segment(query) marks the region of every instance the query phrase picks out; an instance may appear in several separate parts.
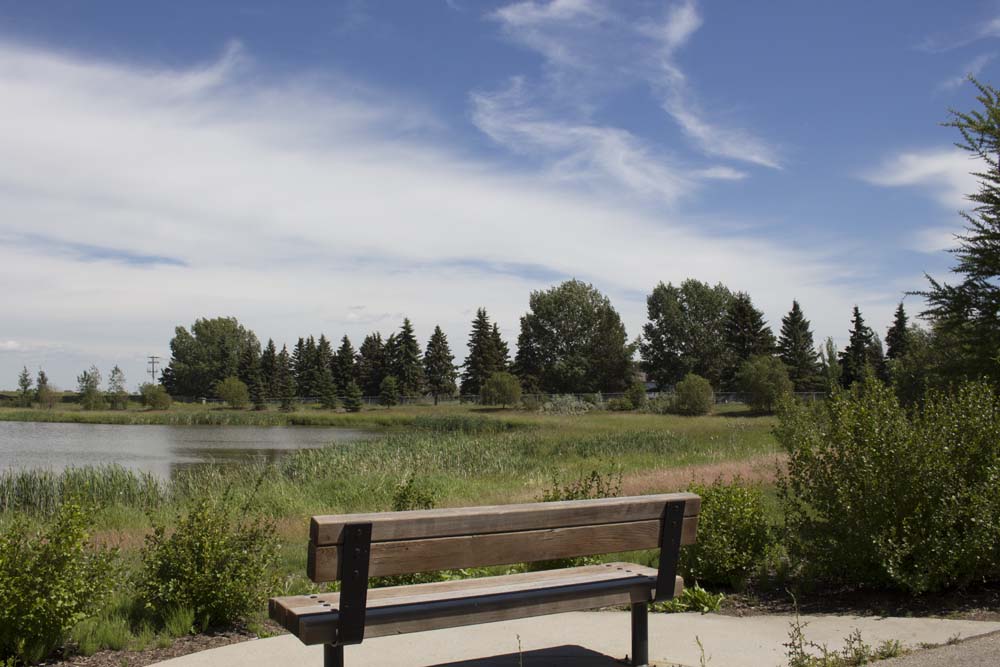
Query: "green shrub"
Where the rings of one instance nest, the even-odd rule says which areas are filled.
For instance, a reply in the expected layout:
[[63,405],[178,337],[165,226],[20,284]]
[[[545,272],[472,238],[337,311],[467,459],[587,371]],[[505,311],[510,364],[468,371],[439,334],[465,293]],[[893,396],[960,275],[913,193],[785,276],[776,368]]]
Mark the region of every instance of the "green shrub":
[[697,583],[692,586],[684,588],[681,595],[666,601],[656,602],[652,604],[653,611],[669,613],[696,612],[703,614],[719,611],[725,598],[724,593],[712,593],[702,588]]
[[690,372],[676,385],[673,403],[673,410],[679,414],[690,415],[703,415],[711,413],[714,403],[714,394],[710,382],[706,379]]
[[606,405],[608,410],[613,411],[630,411],[635,409],[635,407],[631,401],[626,397],[617,398],[609,399]]
[[351,380],[346,387],[343,403],[344,409],[348,412],[360,412],[363,405],[363,397],[361,388],[355,381]]
[[236,377],[227,377],[216,384],[215,390],[218,397],[227,403],[228,406],[234,409],[243,409],[249,404],[250,398],[248,388],[246,384]]
[[781,360],[775,357],[767,356],[755,356],[743,363],[738,372],[736,378],[737,385],[743,394],[748,405],[754,410],[760,412],[773,412],[781,401],[791,395],[794,386],[788,375],[787,369]]
[[480,395],[480,402],[484,405],[499,405],[503,407],[510,405],[515,405],[521,401],[521,395],[522,391],[520,382],[516,376],[507,372],[494,372],[483,384]]
[[379,403],[386,407],[389,408],[398,404],[400,396],[397,379],[393,376],[387,376],[380,382],[380,388]]
[[170,408],[172,403],[172,399],[165,388],[161,385],[150,383],[145,383],[140,388],[140,393],[142,397],[142,402],[145,407],[154,410],[166,410]]
[[[622,471],[612,470],[604,473],[593,469],[589,474],[570,482],[561,482],[558,478],[554,478],[551,487],[543,491],[540,501],[547,502],[619,497],[622,491]],[[592,564],[600,562],[596,556],[585,556],[583,557],[539,561],[527,564],[527,569],[532,571],[561,568]]]
[[169,637],[180,637],[192,634],[195,630],[195,623],[196,613],[192,607],[169,607],[162,615],[162,621],[164,629]]
[[522,408],[527,411],[533,412],[537,412],[541,410],[543,406],[543,404],[536,395],[530,394],[522,397]]
[[806,567],[808,575],[843,584],[889,585],[920,593],[1000,577],[1000,401],[988,384],[966,383],[951,394],[929,393],[920,409],[908,414],[890,388],[872,377],[811,407],[789,403],[781,412],[776,436],[789,454],[786,476],[778,481],[789,532],[788,548],[794,561]]
[[636,381],[629,386],[625,392],[625,398],[630,402],[634,409],[640,409],[644,408],[647,402],[647,395],[645,383]]
[[667,414],[675,411],[673,397],[664,395],[660,395],[648,400],[645,406],[645,411],[654,414]]
[[40,660],[60,645],[71,628],[95,612],[110,592],[113,580],[114,556],[112,552],[88,548],[88,517],[79,506],[68,503],[63,505],[51,521],[38,530],[32,530],[24,520],[15,519],[0,531],[0,661],[33,662]]
[[425,480],[410,475],[401,483],[397,487],[393,495],[392,504],[393,511],[400,511],[433,509],[437,503],[437,490]]
[[751,573],[763,564],[771,544],[771,532],[767,521],[762,490],[758,487],[737,479],[729,483],[717,482],[711,485],[696,485],[691,490],[702,497],[697,542],[681,549],[680,568],[685,575],[705,584],[724,585],[742,589]]
[[563,415],[575,415],[584,414],[595,409],[595,405],[587,401],[581,400],[572,395],[558,395],[543,404],[542,411],[547,413]]
[[179,609],[192,609],[198,628],[227,625],[246,619],[261,609],[274,583],[274,569],[278,547],[272,524],[261,519],[246,519],[223,501],[201,500],[178,519],[175,530],[169,534],[163,524],[155,526],[142,552],[142,568],[136,583],[137,591],[147,610],[162,620]]

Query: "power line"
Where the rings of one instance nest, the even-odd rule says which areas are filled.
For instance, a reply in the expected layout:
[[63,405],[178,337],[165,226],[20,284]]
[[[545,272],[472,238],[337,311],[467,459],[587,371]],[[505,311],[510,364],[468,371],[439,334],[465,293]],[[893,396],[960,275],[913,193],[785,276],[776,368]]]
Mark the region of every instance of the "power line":
[[157,367],[161,357],[153,355],[148,356],[148,371],[151,377],[151,380],[154,385],[157,381],[156,376]]

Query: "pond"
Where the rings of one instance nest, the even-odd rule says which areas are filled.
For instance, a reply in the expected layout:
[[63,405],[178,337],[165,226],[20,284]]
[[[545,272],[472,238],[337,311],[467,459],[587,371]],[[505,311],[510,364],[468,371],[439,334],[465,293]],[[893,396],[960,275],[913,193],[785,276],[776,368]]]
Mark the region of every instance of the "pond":
[[116,425],[22,422],[0,422],[0,469],[38,469],[60,470],[65,468],[115,463],[130,469],[147,471],[165,479],[180,468],[211,463],[238,463],[252,461],[272,461],[295,450],[352,442],[373,437],[372,433],[360,430],[323,427],[188,426],[148,425]]

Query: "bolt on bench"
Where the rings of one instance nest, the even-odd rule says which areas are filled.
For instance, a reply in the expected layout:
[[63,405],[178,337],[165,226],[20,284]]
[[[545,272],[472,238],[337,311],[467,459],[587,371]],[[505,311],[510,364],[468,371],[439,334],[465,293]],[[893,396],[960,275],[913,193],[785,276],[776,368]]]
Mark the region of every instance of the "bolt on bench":
[[[269,603],[269,616],[307,644],[325,644],[325,667],[344,667],[343,647],[368,638],[628,604],[632,615],[632,665],[640,666],[648,663],[647,603],[672,598],[683,590],[683,581],[676,573],[680,546],[695,543],[700,498],[691,492],[621,498],[347,515],[316,516],[311,519],[307,574],[313,582],[341,581],[340,593],[272,598]],[[655,548],[660,548],[658,570],[626,562],[384,588],[367,589],[369,577],[550,560]]]

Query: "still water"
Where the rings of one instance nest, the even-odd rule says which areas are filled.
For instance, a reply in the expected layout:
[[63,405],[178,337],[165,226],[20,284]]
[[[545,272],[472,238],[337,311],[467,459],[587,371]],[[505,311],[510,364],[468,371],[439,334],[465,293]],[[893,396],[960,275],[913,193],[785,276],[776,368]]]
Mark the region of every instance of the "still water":
[[371,433],[351,429],[316,427],[105,425],[58,423],[0,422],[0,470],[40,468],[58,470],[69,467],[115,463],[131,469],[147,471],[164,478],[179,468],[210,463],[236,463],[250,461],[272,461],[297,449],[324,447],[336,443],[346,443],[372,437]]

